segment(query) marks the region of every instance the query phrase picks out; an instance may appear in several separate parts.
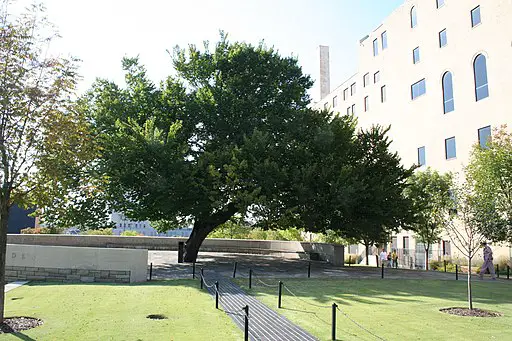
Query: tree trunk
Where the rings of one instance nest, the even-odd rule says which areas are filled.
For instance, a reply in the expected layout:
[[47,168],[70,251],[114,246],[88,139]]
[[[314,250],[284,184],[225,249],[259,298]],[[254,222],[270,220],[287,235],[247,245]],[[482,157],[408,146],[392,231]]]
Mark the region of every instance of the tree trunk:
[[369,242],[368,244],[365,240],[364,242],[365,248],[366,264],[368,267],[369,263]]
[[237,211],[236,207],[233,203],[229,203],[225,209],[210,216],[203,220],[196,218],[191,235],[185,243],[184,258],[184,262],[195,262],[201,245],[208,235],[211,232],[218,226],[229,220]]
[[467,279],[468,293],[468,297],[469,309],[472,310],[473,308],[472,295],[471,276],[472,266],[471,262],[471,258],[469,258],[468,261],[468,275]]
[[8,201],[3,198],[0,201],[0,326],[4,321],[5,295],[4,291],[6,282],[5,271],[6,262],[7,230],[9,211]]

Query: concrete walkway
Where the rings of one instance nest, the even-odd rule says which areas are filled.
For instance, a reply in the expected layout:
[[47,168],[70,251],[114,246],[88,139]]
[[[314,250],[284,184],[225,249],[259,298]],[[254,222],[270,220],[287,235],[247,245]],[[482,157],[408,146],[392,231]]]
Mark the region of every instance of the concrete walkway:
[[28,281],[16,281],[6,284],[5,287],[4,292],[6,293],[23,285],[28,283]]
[[[249,306],[249,336],[250,340],[260,340],[279,341],[284,340],[297,341],[301,340],[308,341],[318,340],[307,332],[292,323],[287,319],[274,311],[247,293],[229,279],[216,273],[204,274],[205,282],[208,290],[215,298],[215,281],[219,282],[219,299],[220,307],[230,316],[237,326],[244,330],[245,313],[242,307]],[[276,290],[277,292],[277,285],[275,285]]]

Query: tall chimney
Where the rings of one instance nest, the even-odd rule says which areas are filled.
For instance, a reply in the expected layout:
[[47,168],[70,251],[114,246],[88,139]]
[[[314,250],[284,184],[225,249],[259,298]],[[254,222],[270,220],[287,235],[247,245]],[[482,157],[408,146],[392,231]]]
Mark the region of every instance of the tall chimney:
[[330,75],[329,64],[330,66],[329,57],[329,47],[320,45],[319,47],[320,51],[320,100],[327,96],[330,92]]

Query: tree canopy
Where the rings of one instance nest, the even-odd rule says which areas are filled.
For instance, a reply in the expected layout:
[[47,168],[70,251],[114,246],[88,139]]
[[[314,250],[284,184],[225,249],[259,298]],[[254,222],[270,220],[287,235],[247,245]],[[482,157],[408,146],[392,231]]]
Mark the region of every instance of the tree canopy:
[[[415,233],[416,241],[423,243],[427,255],[431,245],[439,241],[441,235],[445,230],[448,223],[451,209],[454,209],[455,205],[451,191],[453,183],[451,173],[441,174],[438,171],[428,168],[424,171],[418,171],[409,178],[408,185],[405,190],[405,196],[411,200],[413,205],[414,220],[410,227]],[[428,271],[428,255],[426,258],[426,268]]]
[[466,170],[467,177],[474,185],[475,194],[478,198],[482,207],[488,211],[487,216],[493,212],[492,224],[487,224],[483,232],[487,238],[496,241],[506,241],[512,244],[512,134],[508,131],[506,126],[502,126],[494,131],[491,137],[487,142],[485,147],[478,145],[473,146],[470,162]]
[[[176,73],[157,86],[148,79],[145,68],[134,58],[124,58],[122,67],[126,73],[126,88],[105,80],[98,80],[87,96],[88,112],[94,125],[103,154],[98,161],[98,172],[108,179],[108,197],[111,207],[137,219],[148,219],[164,229],[190,223],[195,227],[186,245],[185,260],[193,261],[202,242],[211,231],[237,214],[249,217],[255,224],[264,228],[287,227],[305,228],[309,231],[344,230],[352,223],[352,236],[357,232],[356,226],[371,214],[370,228],[391,228],[400,223],[408,209],[396,209],[407,202],[400,196],[409,171],[402,168],[398,156],[388,151],[389,143],[385,129],[378,127],[356,133],[356,120],[350,116],[333,116],[331,112],[313,110],[307,91],[312,85],[311,79],[303,73],[295,58],[281,56],[271,48],[228,41],[224,34],[213,49],[207,43],[202,50],[192,45],[185,49],[175,48],[173,62]],[[367,203],[366,210],[354,212],[361,203]],[[372,190],[378,185],[379,191]]]

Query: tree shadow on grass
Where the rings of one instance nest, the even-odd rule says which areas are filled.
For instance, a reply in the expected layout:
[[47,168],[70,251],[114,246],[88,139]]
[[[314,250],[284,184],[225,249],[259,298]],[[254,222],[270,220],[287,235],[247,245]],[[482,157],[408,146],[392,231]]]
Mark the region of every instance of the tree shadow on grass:
[[[385,305],[387,301],[392,301],[404,303],[415,303],[424,302],[426,298],[435,301],[453,301],[455,305],[465,305],[467,301],[467,282],[463,280],[455,281],[420,279],[422,280],[390,280],[358,279],[354,280],[340,279],[282,279],[283,283],[299,298],[309,299],[318,304],[326,304],[335,302],[348,306],[358,303],[377,305]],[[473,281],[473,298],[475,303],[495,305],[512,302],[512,292],[510,283],[503,282]],[[256,296],[277,294],[276,290],[255,286],[249,291],[246,285],[239,282],[249,293]]]

